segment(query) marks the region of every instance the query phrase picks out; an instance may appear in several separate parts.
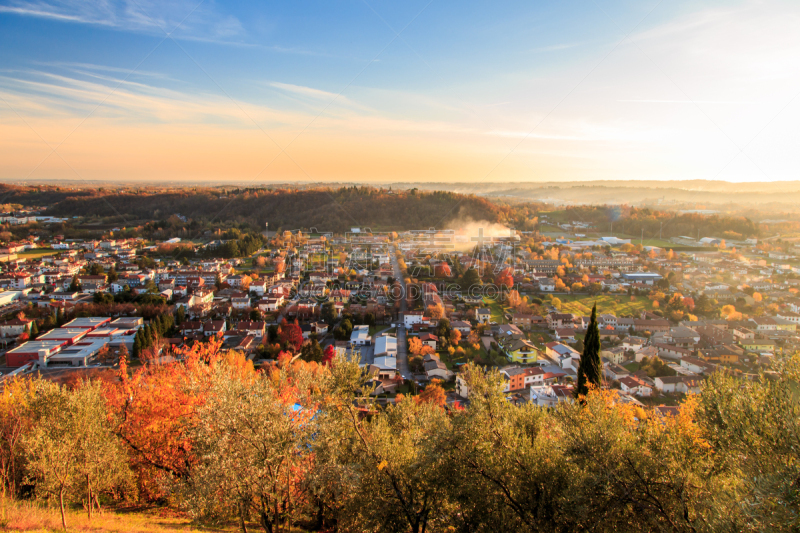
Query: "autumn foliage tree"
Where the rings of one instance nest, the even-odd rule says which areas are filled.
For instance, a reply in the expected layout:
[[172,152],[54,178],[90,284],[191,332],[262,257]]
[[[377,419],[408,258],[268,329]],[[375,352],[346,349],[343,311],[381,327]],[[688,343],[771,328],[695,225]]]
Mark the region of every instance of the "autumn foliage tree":
[[442,305],[437,303],[438,304],[430,305],[426,308],[426,316],[433,319],[440,319],[445,317],[445,310]]
[[408,338],[408,350],[410,354],[414,355],[418,355],[422,352],[423,345],[419,337],[413,336]]
[[477,328],[473,328],[468,335],[467,340],[473,346],[477,347],[481,341],[481,330]]
[[509,307],[516,309],[522,305],[523,301],[519,294],[518,290],[510,290],[506,295],[506,302]]
[[323,365],[328,366],[332,365],[336,355],[336,351],[333,345],[331,344],[324,349],[322,363]]
[[448,278],[452,276],[452,272],[450,266],[445,262],[441,262],[436,265],[434,269],[434,273],[435,277],[448,277]]
[[189,383],[206,380],[209,366],[224,359],[246,373],[248,366],[252,372],[252,363],[245,364],[241,355],[222,353],[220,349],[222,341],[213,338],[207,343],[196,343],[190,348],[179,348],[172,354],[183,361],[169,364],[142,367],[130,374],[125,358],[120,359],[119,381],[110,383],[105,389],[108,404],[116,422],[115,432],[128,446],[131,452],[131,461],[141,493],[147,499],[157,499],[163,496],[167,481],[186,478],[197,460],[187,430],[195,419],[198,407],[205,401],[205,395],[188,390]]
[[29,402],[33,394],[32,381],[7,379],[0,395],[0,499],[15,495],[23,481],[25,460],[23,437],[30,428],[32,421],[30,414]]
[[508,289],[512,288],[514,284],[513,269],[509,267],[505,267],[501,272],[499,272],[495,278],[495,282],[500,288],[504,287]]
[[303,338],[302,331],[296,320],[294,323],[288,323],[284,321],[280,328],[279,337],[282,344],[284,343],[295,351],[299,351],[303,343]]
[[[717,371],[706,378],[701,395],[688,395],[669,410],[620,401],[620,395],[592,380],[577,402],[561,402],[557,409],[509,401],[502,373],[470,363],[459,372],[469,392],[469,406],[448,405],[442,385],[435,381],[414,397],[399,395],[385,406],[371,394],[375,390],[356,357],[340,357],[330,367],[295,359],[289,352],[257,370],[242,355],[223,351],[218,340],[175,352],[175,363],[130,369],[124,359],[118,372],[103,381],[62,386],[36,378],[6,379],[0,403],[0,464],[7,473],[9,451],[16,451],[16,479],[25,479],[25,495],[91,507],[99,495],[116,502],[160,501],[164,506],[187,512],[204,527],[236,523],[243,532],[257,524],[264,531],[498,531],[600,531],[629,532],[796,531],[800,502],[796,495],[800,367],[799,356],[785,356],[774,376],[741,377]],[[1,507],[4,529],[25,529]],[[131,490],[124,471],[131,467],[140,490]],[[24,506],[27,518],[37,511],[35,506]]]
[[428,403],[440,407],[444,407],[446,404],[446,393],[442,385],[442,381],[438,379],[434,379],[430,383],[419,395],[414,398],[417,403]]

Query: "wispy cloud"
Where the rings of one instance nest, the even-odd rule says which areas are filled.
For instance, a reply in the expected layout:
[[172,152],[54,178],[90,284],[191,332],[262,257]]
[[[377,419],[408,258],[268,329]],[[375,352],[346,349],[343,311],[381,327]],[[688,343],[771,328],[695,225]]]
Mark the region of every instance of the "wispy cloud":
[[573,43],[565,43],[549,45],[541,47],[534,48],[530,50],[530,52],[537,53],[558,51],[565,50],[577,47],[585,43],[582,42],[575,42]]
[[125,31],[161,34],[168,31],[174,38],[209,41],[234,44],[242,42],[245,32],[240,21],[234,16],[221,12],[212,1],[208,0],[202,3],[198,0],[176,0],[160,2],[149,0],[96,0],[85,2],[65,0],[4,0],[0,6],[0,13],[4,13],[57,20],[67,22],[103,26]]
[[[270,86],[281,90],[300,95],[323,100],[330,100],[337,97],[337,94],[330,92],[314,88],[290,84],[278,82],[269,82]],[[339,96],[339,100],[345,97]]]
[[692,100],[682,99],[684,100],[676,99],[671,100],[659,99],[624,99],[617,102],[630,103],[642,103],[665,104],[706,104],[729,105],[738,105],[757,104],[760,102],[752,101],[732,101],[710,100]]
[[[99,103],[104,102],[93,116],[121,124],[135,125],[148,124],[214,124],[226,129],[251,129],[254,121],[276,129],[301,130],[314,120],[313,129],[321,131],[348,131],[352,133],[381,132],[389,134],[404,134],[416,132],[451,132],[464,133],[468,130],[440,121],[397,118],[346,98],[327,91],[272,81],[268,85],[291,95],[298,95],[315,102],[316,106],[305,105],[302,101],[297,105],[287,105],[286,100],[233,101],[226,96],[199,92],[187,92],[163,87],[147,81],[122,80],[111,75],[94,74],[80,77],[44,71],[25,70],[0,75],[0,93],[22,116],[48,117],[84,116]],[[314,118],[329,103],[323,116]],[[6,111],[0,106],[0,117]]]
[[99,73],[121,74],[130,78],[146,78],[164,80],[173,80],[175,79],[161,72],[139,68],[132,72],[130,68],[119,67],[90,63],[58,61],[32,61],[31,64],[49,71],[62,69],[74,73],[92,76],[101,76]]

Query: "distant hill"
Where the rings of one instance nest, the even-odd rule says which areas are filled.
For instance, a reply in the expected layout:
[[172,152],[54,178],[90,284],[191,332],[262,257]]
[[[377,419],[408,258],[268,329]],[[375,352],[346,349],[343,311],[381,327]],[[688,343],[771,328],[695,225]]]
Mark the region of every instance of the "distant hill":
[[352,227],[367,227],[375,231],[386,231],[433,227],[443,228],[465,219],[512,225],[519,227],[533,226],[528,210],[498,205],[485,198],[442,191],[424,192],[413,190],[394,193],[371,187],[316,188],[303,190],[228,189],[200,189],[145,190],[117,193],[92,189],[70,190],[47,187],[16,187],[0,185],[0,198],[5,198],[2,203],[29,206],[47,206],[47,214],[54,216],[93,216],[116,219],[120,222],[165,219],[177,214],[202,222],[243,222],[262,229],[267,221],[271,229],[317,228],[321,231],[344,231]]
[[744,183],[707,180],[667,181],[637,180],[608,180],[604,181],[519,182],[499,183],[428,183],[416,185],[409,183],[393,183],[394,188],[417,186],[424,190],[443,189],[459,193],[466,191],[491,199],[512,199],[525,202],[544,202],[554,205],[628,205],[669,210],[712,209],[728,214],[744,214],[756,219],[783,218],[783,214],[798,215],[797,207],[800,203],[800,181],[788,181]]
[[[245,224],[261,230],[268,221],[270,230],[315,228],[320,231],[344,232],[353,227],[368,228],[374,231],[400,231],[409,229],[458,228],[479,221],[529,231],[537,228],[537,216],[543,209],[553,222],[581,221],[592,224],[600,234],[609,230],[612,221],[615,228],[635,237],[713,236],[733,240],[760,235],[759,225],[750,218],[735,214],[678,213],[665,209],[612,205],[572,205],[554,211],[553,206],[513,197],[486,197],[441,190],[406,189],[393,191],[368,186],[284,188],[217,188],[144,187],[121,189],[88,188],[74,189],[51,186],[17,186],[0,184],[0,201],[7,209],[12,205],[46,208],[46,213],[53,216],[97,218],[84,227],[109,229],[119,225],[133,226],[181,215],[203,226]],[[584,189],[585,196],[596,189]]]

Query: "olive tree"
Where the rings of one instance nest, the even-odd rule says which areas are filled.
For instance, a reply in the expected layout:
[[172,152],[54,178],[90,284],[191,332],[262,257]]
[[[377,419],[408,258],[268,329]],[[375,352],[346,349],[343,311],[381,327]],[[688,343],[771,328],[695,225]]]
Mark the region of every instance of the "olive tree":
[[84,381],[74,390],[43,380],[35,382],[31,410],[33,418],[32,427],[24,439],[27,455],[28,481],[33,484],[40,495],[52,495],[58,499],[62,522],[62,526],[66,529],[66,505],[74,501],[83,501],[91,520],[95,507],[99,508],[99,494],[110,489],[126,485],[130,479],[130,473],[121,444],[113,432],[109,420],[100,382]]
[[198,463],[193,470],[186,485],[186,504],[193,515],[205,520],[223,521],[235,516],[243,532],[247,532],[247,522],[253,515],[265,531],[270,533],[285,527],[287,531],[306,511],[306,475],[312,464],[310,443],[314,425],[314,404],[309,401],[313,375],[301,362],[293,368],[287,362],[286,367],[269,374],[259,373],[252,377],[237,376],[222,364],[213,369],[206,403],[199,409],[197,422],[191,431]]

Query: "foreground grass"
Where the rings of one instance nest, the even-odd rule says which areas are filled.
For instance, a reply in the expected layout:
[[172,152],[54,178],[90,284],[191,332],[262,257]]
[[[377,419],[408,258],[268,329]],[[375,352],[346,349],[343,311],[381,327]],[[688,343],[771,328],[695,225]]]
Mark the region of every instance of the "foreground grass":
[[[223,528],[215,528],[205,527],[192,522],[189,518],[172,510],[161,508],[118,508],[105,510],[100,514],[96,514],[90,522],[85,511],[69,510],[66,519],[68,531],[95,532],[169,533],[180,532],[219,532],[238,531],[237,527]],[[0,503],[0,531],[21,532],[49,532],[62,531],[60,514],[57,506],[49,507],[32,502],[6,501]]]

